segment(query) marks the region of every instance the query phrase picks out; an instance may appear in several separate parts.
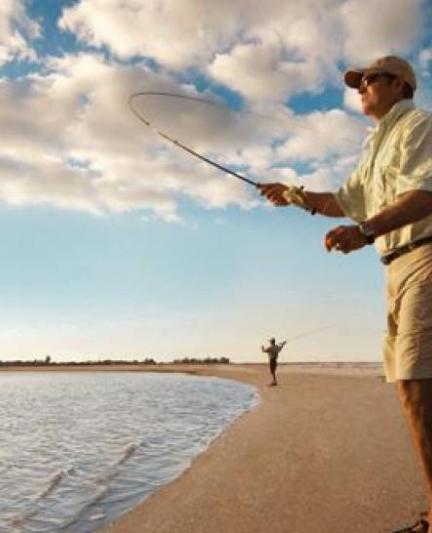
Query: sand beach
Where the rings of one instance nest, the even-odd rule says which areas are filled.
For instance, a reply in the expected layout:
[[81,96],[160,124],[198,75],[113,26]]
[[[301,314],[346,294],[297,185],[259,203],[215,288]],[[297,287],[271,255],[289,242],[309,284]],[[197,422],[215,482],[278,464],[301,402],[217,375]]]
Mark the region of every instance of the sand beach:
[[427,508],[427,502],[394,387],[385,383],[379,370],[374,366],[302,365],[287,365],[280,368],[280,387],[267,387],[269,375],[266,365],[217,365],[188,367],[183,369],[177,366],[172,369],[239,380],[257,387],[262,401],[258,407],[243,416],[231,426],[176,480],[102,530],[103,533],[368,533],[389,532],[417,519],[419,512]]

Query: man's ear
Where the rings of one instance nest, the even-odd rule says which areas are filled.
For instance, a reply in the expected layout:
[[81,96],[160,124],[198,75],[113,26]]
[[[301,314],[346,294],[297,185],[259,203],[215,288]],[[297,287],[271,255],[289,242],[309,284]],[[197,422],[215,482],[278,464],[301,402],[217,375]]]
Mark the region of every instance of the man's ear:
[[403,93],[405,82],[399,78],[395,77],[392,81],[393,86],[398,89],[401,94]]

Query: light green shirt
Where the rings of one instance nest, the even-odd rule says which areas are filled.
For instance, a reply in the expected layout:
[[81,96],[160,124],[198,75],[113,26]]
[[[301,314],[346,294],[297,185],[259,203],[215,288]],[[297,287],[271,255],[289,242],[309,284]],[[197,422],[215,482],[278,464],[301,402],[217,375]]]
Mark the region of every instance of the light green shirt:
[[[394,105],[391,109],[380,121],[366,140],[364,152],[355,171],[335,195],[335,197],[344,213],[358,223],[372,217],[394,203],[400,195],[413,190],[423,190],[432,191],[432,113],[416,108],[411,100],[402,100]],[[425,237],[432,236],[432,214],[419,221],[388,233],[376,239],[375,243],[379,253],[383,256],[396,248]]]
[[266,348],[262,350],[268,354],[270,359],[277,359],[280,352],[285,344],[285,342],[280,344],[271,345],[267,348]]

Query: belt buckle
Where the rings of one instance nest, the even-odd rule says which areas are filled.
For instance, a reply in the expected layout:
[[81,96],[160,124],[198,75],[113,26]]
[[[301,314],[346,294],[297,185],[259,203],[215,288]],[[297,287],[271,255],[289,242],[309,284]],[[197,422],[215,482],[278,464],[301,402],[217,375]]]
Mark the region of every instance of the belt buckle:
[[410,252],[416,248],[418,246],[417,245],[414,241],[403,246],[394,252],[394,259],[398,258],[405,254]]

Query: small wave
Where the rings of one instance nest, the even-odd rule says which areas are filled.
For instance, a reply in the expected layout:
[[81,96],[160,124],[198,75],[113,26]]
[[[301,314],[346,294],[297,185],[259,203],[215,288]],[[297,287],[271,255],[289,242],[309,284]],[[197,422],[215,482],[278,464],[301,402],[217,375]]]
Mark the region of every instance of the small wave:
[[[2,455],[0,463],[3,485],[0,495],[5,509],[0,515],[0,533],[7,531],[13,533],[28,531],[73,533],[93,531],[118,516],[131,504],[147,497],[190,465],[191,461],[225,427],[251,404],[250,392],[246,387],[244,393],[239,385],[227,381],[197,380],[192,377],[131,375],[113,373],[108,376],[98,374],[81,376],[64,374],[46,388],[48,395],[40,395],[40,375],[30,378],[25,388],[15,387],[11,391],[18,391],[16,405],[22,409],[13,416],[25,420],[28,427],[27,433],[6,441],[8,454]],[[30,393],[34,395],[49,430],[42,432],[34,416],[26,417],[30,410],[24,408],[21,396]],[[64,411],[72,408],[77,426],[71,434],[69,424],[64,424]],[[32,446],[23,448],[21,439],[32,439]],[[169,379],[169,395],[159,384]],[[107,419],[106,414],[107,397],[112,405]],[[87,393],[93,396],[90,411],[87,399]],[[7,396],[1,388],[0,402]],[[220,408],[216,409],[216,398],[220,398]],[[149,404],[153,409],[142,409]],[[0,422],[9,422],[0,416]],[[128,416],[122,416],[127,409]]]
[[94,482],[98,485],[106,485],[115,479],[119,474],[118,467],[125,463],[136,451],[139,448],[140,444],[131,443],[125,447],[121,456],[111,464],[111,466],[109,470],[101,476],[95,479]]
[[25,522],[32,518],[38,514],[38,509],[35,509],[28,511],[10,520],[10,526],[13,528],[21,528]]
[[74,516],[69,519],[67,523],[62,526],[58,527],[58,531],[65,531],[74,526],[79,522],[92,507],[96,506],[99,502],[105,498],[111,487],[107,486],[98,490],[93,498],[85,503],[75,514]]
[[63,469],[59,471],[50,479],[46,488],[42,492],[37,495],[36,500],[39,500],[45,498],[52,493],[63,480],[69,477],[73,474],[75,470],[73,466],[67,469]]
[[40,510],[37,506],[38,503],[52,493],[64,479],[68,477],[75,472],[75,467],[70,467],[66,469],[62,469],[53,475],[50,479],[48,483],[47,487],[34,497],[32,501],[32,505],[35,506],[33,509],[29,510],[18,516],[10,521],[11,526],[16,527],[21,527],[27,521],[35,517],[40,511]]
[[125,448],[121,457],[112,464],[112,467],[120,466],[122,464],[130,457],[135,453],[139,446],[139,445],[132,443],[125,447]]
[[[119,474],[117,468],[128,460],[137,450],[144,443],[140,442],[139,444],[131,443],[125,447],[121,455],[117,460],[113,462],[109,471],[103,475],[94,480],[94,483],[102,486],[96,493],[94,497],[85,504],[60,530],[67,530],[78,523],[86,514],[102,500],[106,497],[111,488],[110,484]],[[98,513],[95,515],[90,517],[91,520],[97,520],[102,518],[106,515]]]

